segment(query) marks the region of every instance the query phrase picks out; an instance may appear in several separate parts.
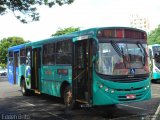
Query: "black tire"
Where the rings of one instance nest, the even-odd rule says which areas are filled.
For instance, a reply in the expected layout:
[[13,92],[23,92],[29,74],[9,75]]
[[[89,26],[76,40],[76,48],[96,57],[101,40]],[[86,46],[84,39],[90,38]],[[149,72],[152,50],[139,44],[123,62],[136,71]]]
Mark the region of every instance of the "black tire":
[[29,95],[29,91],[30,90],[26,89],[26,85],[25,80],[22,80],[21,85],[21,91],[23,96],[28,96]]
[[71,110],[75,108],[76,108],[76,104],[74,100],[73,102],[72,91],[72,90],[71,86],[66,86],[64,89],[64,95],[63,93],[64,97],[63,95],[64,101],[64,103],[66,107],[66,109]]

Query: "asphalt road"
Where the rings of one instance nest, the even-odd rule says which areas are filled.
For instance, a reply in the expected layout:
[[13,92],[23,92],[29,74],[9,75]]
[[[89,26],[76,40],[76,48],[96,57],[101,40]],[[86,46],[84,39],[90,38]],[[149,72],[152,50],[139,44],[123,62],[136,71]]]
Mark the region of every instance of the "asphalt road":
[[128,120],[126,119],[133,120],[158,120],[159,118],[158,114],[160,114],[158,110],[158,109],[160,102],[160,84],[152,84],[152,90],[153,98],[150,100],[146,101],[127,104],[121,104],[117,105],[114,107],[107,107],[85,108],[81,108],[68,112],[65,111],[65,108],[61,99],[46,95],[35,95],[26,97],[21,95],[20,88],[19,86],[9,84],[7,80],[4,78],[0,78],[0,119],[9,120],[14,119],[25,120],[90,120],[88,119],[97,120]]

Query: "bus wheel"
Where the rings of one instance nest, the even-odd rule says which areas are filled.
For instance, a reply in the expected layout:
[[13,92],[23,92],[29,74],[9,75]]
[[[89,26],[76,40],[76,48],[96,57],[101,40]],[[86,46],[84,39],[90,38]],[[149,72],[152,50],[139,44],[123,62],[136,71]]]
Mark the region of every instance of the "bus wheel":
[[29,95],[29,91],[26,89],[26,85],[25,80],[22,80],[21,85],[21,91],[23,96],[28,96]]
[[64,99],[64,103],[67,109],[71,109],[70,110],[74,108],[75,106],[75,105],[72,98],[72,90],[70,86],[66,86],[64,90],[64,97],[63,95]]

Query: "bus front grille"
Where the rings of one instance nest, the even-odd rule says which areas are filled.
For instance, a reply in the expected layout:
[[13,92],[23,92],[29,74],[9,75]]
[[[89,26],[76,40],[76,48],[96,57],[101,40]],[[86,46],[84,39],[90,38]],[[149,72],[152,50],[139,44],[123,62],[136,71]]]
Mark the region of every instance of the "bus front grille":
[[103,79],[105,79],[109,81],[117,82],[122,83],[126,83],[137,82],[145,80],[149,78],[149,74],[145,74],[135,75],[117,75],[113,76],[111,75],[107,75],[97,74]]
[[130,77],[126,78],[128,77],[124,78],[118,78],[114,79],[116,78],[110,80],[116,82],[124,83],[137,82],[142,81],[147,79],[147,77],[136,77],[128,78]]

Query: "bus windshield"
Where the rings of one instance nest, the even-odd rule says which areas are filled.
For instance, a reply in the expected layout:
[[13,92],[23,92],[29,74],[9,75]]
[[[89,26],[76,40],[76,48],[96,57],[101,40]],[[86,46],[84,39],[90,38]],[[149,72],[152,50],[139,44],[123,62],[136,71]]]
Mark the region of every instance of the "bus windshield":
[[[148,69],[147,59],[145,53],[144,55],[144,50],[135,43],[116,43],[121,51],[122,55],[120,56],[117,51],[113,46],[111,43],[99,43],[99,57],[97,61],[96,62],[96,71],[101,74],[110,75],[122,75],[139,74],[145,74],[149,72]],[[143,44],[143,47],[145,48],[148,46],[145,44]],[[131,70],[135,70],[131,72]]]
[[160,68],[160,46],[153,46],[153,53],[155,61],[155,65],[159,68]]

